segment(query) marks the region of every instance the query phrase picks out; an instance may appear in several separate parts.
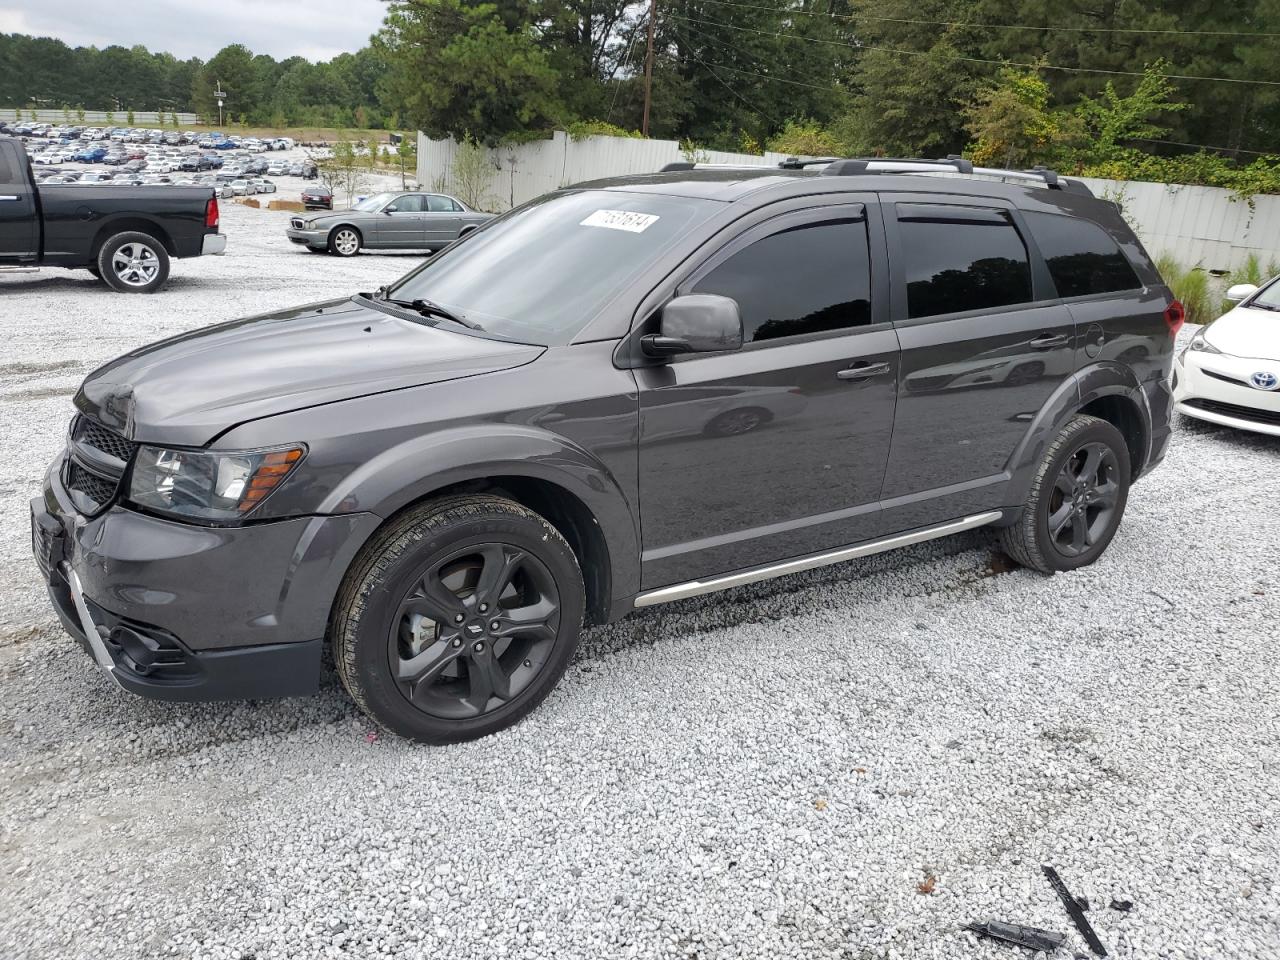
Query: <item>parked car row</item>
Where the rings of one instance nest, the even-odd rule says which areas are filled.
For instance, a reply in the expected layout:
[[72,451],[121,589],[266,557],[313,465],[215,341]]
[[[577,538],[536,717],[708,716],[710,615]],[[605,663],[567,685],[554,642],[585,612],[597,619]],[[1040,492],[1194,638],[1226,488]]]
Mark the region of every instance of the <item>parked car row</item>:
[[180,172],[197,173],[208,170],[222,170],[231,175],[229,179],[267,174],[275,176],[297,176],[311,180],[319,174],[316,165],[308,159],[285,159],[269,160],[246,149],[221,154],[194,146],[179,147],[147,144],[104,143],[81,140],[66,143],[53,140],[42,141],[29,139],[24,144],[34,167],[59,167],[65,163],[82,163],[121,167],[132,171],[165,174]]
[[197,133],[193,131],[119,127],[113,126],[100,127],[79,125],[56,125],[38,122],[15,121],[0,122],[0,134],[65,141],[80,139],[91,142],[111,142],[178,146],[192,144],[217,150],[244,149],[254,153],[292,149],[296,144],[292,138],[284,137],[269,138],[245,137],[214,132]]

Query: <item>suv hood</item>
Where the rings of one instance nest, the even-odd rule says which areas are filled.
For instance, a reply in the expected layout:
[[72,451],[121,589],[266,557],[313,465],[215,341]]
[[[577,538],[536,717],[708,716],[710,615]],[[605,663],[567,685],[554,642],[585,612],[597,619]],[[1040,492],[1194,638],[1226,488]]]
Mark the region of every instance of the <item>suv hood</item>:
[[533,361],[544,351],[544,347],[487,339],[390,315],[351,299],[304,306],[207,327],[149,345],[119,357],[87,376],[75,398],[76,408],[137,441],[201,447],[234,425],[286,412],[372,394],[503,370]]

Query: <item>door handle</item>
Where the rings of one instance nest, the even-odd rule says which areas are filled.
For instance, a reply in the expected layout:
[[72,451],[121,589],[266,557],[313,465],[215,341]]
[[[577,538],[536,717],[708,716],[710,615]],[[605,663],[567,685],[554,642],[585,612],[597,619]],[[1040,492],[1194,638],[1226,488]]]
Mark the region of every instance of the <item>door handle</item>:
[[1049,350],[1067,346],[1069,342],[1069,338],[1065,335],[1056,335],[1044,334],[1030,341],[1030,347],[1035,350]]
[[861,362],[850,367],[837,372],[837,379],[849,381],[859,381],[882,375],[890,372],[892,366],[887,362],[879,362],[873,363]]

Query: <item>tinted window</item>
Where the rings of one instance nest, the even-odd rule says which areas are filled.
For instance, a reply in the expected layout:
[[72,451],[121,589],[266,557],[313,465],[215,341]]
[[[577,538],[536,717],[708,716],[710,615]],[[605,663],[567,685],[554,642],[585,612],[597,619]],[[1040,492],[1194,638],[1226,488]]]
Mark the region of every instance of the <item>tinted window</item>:
[[854,327],[870,323],[869,253],[865,220],[827,222],[788,229],[761,239],[732,255],[695,284],[693,292],[718,294],[735,299],[741,311],[746,342]]
[[[909,317],[915,318],[947,313],[995,308],[1032,300],[1031,276],[1027,251],[1013,224],[997,211],[977,211],[970,220],[946,219],[929,212],[940,208],[898,204],[904,271],[906,275]],[[953,208],[957,217],[966,214],[961,208]]]
[[0,146],[0,183],[14,183],[17,179],[10,155],[8,146]]
[[1100,226],[1085,220],[1045,213],[1024,213],[1030,230],[1045,259],[1060,296],[1067,297],[1134,289],[1142,286],[1129,262],[1113,239]]

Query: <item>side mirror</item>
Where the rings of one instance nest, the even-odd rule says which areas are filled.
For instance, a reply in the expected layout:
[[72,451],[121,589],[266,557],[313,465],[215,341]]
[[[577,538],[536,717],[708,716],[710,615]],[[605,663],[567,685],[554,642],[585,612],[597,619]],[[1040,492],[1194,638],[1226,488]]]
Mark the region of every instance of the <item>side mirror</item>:
[[644,336],[640,343],[646,355],[660,357],[679,353],[731,351],[743,346],[743,329],[738,304],[731,298],[710,294],[692,294],[674,298],[665,305],[662,312],[659,334]]
[[384,214],[389,215],[396,212],[396,208],[392,205],[383,208]]
[[1229,302],[1235,303],[1239,303],[1256,293],[1259,288],[1255,284],[1244,283],[1231,286],[1226,292],[1225,297]]

